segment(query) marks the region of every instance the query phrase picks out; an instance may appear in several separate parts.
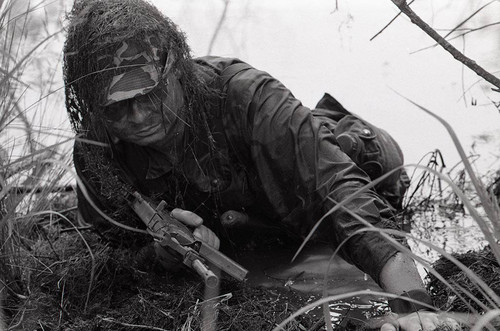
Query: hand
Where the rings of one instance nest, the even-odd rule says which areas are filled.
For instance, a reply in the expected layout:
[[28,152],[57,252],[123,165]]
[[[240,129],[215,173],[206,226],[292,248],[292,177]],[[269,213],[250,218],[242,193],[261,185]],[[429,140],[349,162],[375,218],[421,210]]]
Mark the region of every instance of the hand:
[[405,315],[391,314],[384,317],[384,323],[379,330],[384,331],[430,331],[434,330],[439,326],[447,325],[451,330],[460,330],[458,322],[450,318],[440,318],[439,314],[432,312],[424,311],[420,311]]
[[218,250],[220,245],[220,241],[216,234],[211,230],[207,227],[203,225],[203,219],[194,213],[189,211],[178,208],[172,209],[171,215],[172,217],[186,225],[194,228],[193,233],[194,237],[202,241],[207,244],[213,248]]

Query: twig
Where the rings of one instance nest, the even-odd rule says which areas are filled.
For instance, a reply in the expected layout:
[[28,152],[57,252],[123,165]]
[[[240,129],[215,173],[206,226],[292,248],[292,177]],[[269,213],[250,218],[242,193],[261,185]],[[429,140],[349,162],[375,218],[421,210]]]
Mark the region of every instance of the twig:
[[[28,186],[18,186],[10,187],[8,194],[26,194],[28,193],[37,194],[50,192],[48,193],[54,193],[71,192],[76,191],[75,187],[72,185],[49,187],[39,186],[35,186],[32,185]],[[73,209],[75,207],[72,207],[65,211],[65,212]]]
[[59,324],[58,326],[60,327],[63,317],[63,314],[65,310],[63,307],[64,307],[64,302],[65,286],[66,282],[64,279],[61,293],[60,306],[62,308],[59,313]]
[[461,22],[445,35],[443,38],[445,38],[445,39],[459,28],[486,7],[492,3],[497,1],[498,0],[493,0],[488,3],[484,5],[477,10],[466,18],[466,19]]
[[461,34],[447,40],[452,40],[457,38],[462,37],[470,33],[482,30],[489,27],[500,24],[500,22],[493,22],[474,28],[470,28]]
[[78,209],[78,206],[74,206],[58,211],[62,214],[72,211],[73,211]]
[[[402,13],[402,11],[401,11],[392,19],[377,33],[371,38],[370,37],[370,41],[371,41],[377,37],[379,35],[393,23]],[[412,4],[415,0],[412,0],[408,5],[408,6]]]
[[433,39],[447,51],[457,60],[461,62],[497,88],[494,91],[500,92],[500,80],[477,64],[476,62],[464,55],[420,18],[407,4],[406,0],[391,0],[402,12],[410,18],[411,22],[418,26]]
[[8,330],[14,330],[18,328],[20,326],[24,319],[25,313],[27,309],[25,308],[24,308],[18,322],[15,324],[8,327]]
[[126,323],[118,321],[113,318],[109,318],[99,317],[101,320],[106,322],[118,324],[122,326],[133,328],[143,329],[152,330],[162,331],[166,331],[168,330],[157,327],[144,325],[139,325]]
[[86,226],[71,228],[61,229],[60,232],[61,233],[75,231],[80,231],[87,230],[93,228],[93,226],[89,225],[90,226]]
[[[466,31],[460,34],[453,37],[446,39],[449,41],[451,41],[458,38],[463,37],[470,33],[476,32],[495,25],[499,25],[500,23],[500,22],[492,22],[494,23],[490,23],[474,28],[470,28],[466,29]],[[415,51],[413,51],[409,54],[412,54],[428,49],[435,47],[438,44],[434,44],[429,46],[428,46]]]
[[3,287],[9,291],[18,298],[22,300],[27,300],[28,298],[27,296],[20,294],[16,292],[7,284],[0,278],[0,282]]
[[224,2],[224,8],[221,16],[219,20],[216,28],[211,39],[208,49],[207,54],[210,55],[212,51],[213,46],[218,35],[225,19],[227,12],[228,7],[230,0],[223,0]]

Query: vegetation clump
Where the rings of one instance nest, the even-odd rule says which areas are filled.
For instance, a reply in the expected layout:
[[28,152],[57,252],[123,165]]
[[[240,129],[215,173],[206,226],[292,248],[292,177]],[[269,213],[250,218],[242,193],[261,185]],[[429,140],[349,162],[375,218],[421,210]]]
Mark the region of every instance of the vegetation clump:
[[[442,258],[434,263],[434,269],[447,281],[451,288],[438,279],[433,275],[429,275],[429,279],[428,288],[433,297],[434,302],[436,306],[445,311],[466,312],[483,312],[484,309],[479,305],[477,301],[487,304],[488,300],[475,282],[471,280],[467,273],[461,270],[456,264],[445,258]],[[453,254],[453,257],[462,263],[476,275],[485,282],[488,287],[498,295],[500,295],[500,267],[491,250],[488,244],[483,250],[471,251],[461,254]],[[458,295],[462,296],[466,300],[461,300]],[[470,294],[475,299],[471,299]]]
[[[20,281],[23,286],[7,309],[12,312],[7,325],[27,330],[43,329],[58,330],[123,330],[143,329],[160,330],[199,330],[204,322],[203,311],[208,306],[216,315],[217,330],[270,330],[299,308],[283,299],[280,293],[264,289],[254,288],[226,278],[221,281],[220,295],[208,300],[204,298],[204,285],[196,274],[184,269],[169,274],[151,262],[148,257],[129,249],[112,247],[98,235],[88,230],[78,232],[73,228],[63,228],[56,223],[38,227],[40,236],[27,241],[16,260],[23,271]],[[287,326],[287,330],[308,329],[322,318],[306,315]]]

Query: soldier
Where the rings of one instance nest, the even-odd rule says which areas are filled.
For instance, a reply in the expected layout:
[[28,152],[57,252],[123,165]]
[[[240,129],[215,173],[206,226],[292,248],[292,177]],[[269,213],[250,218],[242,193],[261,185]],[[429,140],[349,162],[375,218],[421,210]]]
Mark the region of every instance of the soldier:
[[[400,316],[383,327],[388,331],[398,326],[405,330],[433,330],[438,316],[427,307],[433,303],[425,290],[413,261],[376,231],[363,231],[367,227],[358,217],[380,229],[397,229],[394,212],[401,207],[401,199],[406,187],[402,154],[396,142],[385,132],[347,112],[328,94],[313,111],[305,107],[275,78],[237,59],[214,57],[192,58],[184,36],[171,21],[151,5],[141,0],[75,1],[64,51],[64,68],[67,109],[74,129],[80,138],[74,145],[75,167],[89,197],[97,206],[124,224],[137,225],[122,192],[136,190],[149,197],[164,199],[172,208],[173,217],[195,228],[194,235],[216,248],[226,249],[232,243],[238,247],[239,242],[221,222],[221,215],[228,210],[235,210],[266,221],[274,227],[279,227],[298,238],[304,238],[323,215],[340,203],[345,205],[327,217],[320,226],[321,237],[335,247],[347,239],[340,251],[342,257],[368,274],[387,292],[415,298],[424,304],[408,304],[402,299],[391,300],[391,306]],[[79,186],[79,210],[85,220],[93,224],[112,240],[125,242],[130,246],[139,239],[102,219],[90,205]],[[374,187],[362,190],[364,186],[385,173],[386,178]]]

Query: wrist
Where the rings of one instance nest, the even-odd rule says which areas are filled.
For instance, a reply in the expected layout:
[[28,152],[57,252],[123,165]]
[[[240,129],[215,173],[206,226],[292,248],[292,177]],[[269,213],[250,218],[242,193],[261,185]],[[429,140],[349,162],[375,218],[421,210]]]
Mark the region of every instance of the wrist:
[[[432,300],[429,294],[423,289],[414,289],[416,290],[405,291],[397,298],[392,299],[388,300],[389,307],[391,308],[392,312],[399,314],[404,313],[409,313],[416,312],[422,310],[435,311]],[[414,300],[413,302],[404,298],[408,298]]]

